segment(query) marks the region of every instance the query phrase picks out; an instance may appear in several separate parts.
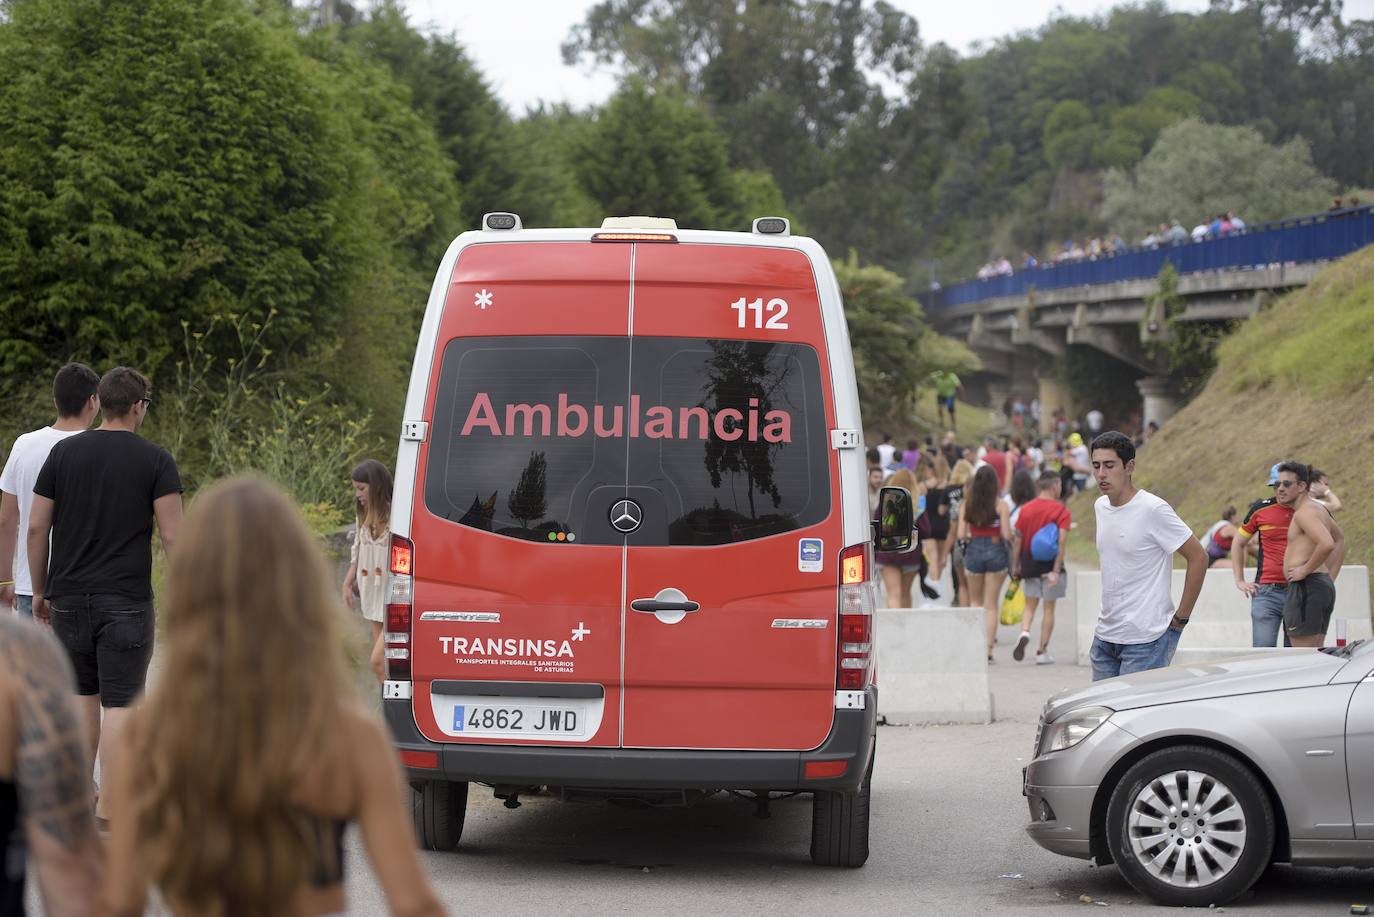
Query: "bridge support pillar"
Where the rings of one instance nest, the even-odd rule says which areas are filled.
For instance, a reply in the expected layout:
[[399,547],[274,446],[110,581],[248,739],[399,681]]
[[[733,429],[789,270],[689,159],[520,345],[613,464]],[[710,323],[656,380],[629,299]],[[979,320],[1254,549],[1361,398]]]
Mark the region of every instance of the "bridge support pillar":
[[1136,381],[1136,385],[1143,398],[1143,422],[1147,424],[1153,421],[1161,426],[1176,413],[1179,407],[1178,401],[1171,392],[1168,378],[1163,376],[1147,376]]
[[1067,388],[1057,377],[1038,376],[1037,380],[1042,422],[1042,427],[1048,428],[1048,420],[1055,411],[1062,408],[1067,414],[1070,410],[1069,395]]

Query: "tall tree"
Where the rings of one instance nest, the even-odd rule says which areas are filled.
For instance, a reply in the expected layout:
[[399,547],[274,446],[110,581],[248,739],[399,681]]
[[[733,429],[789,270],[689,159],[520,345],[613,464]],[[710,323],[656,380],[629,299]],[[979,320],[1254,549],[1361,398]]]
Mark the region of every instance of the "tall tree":
[[337,328],[338,311],[319,307],[339,296],[332,269],[343,248],[339,215],[347,206],[349,163],[341,122],[325,100],[316,71],[296,52],[291,35],[265,26],[240,3],[223,0],[164,0],[112,5],[93,0],[12,3],[0,34],[0,281],[0,372],[10,373],[46,363],[52,354],[75,354],[96,362],[126,360],[156,372],[181,339],[181,321],[203,327],[214,314],[236,310],[275,311],[274,346]]
[[741,222],[747,218],[740,179],[730,168],[725,138],[705,112],[689,103],[681,93],[666,87],[654,91],[638,80],[631,80],[612,98],[581,137],[572,162],[582,188],[608,214],[656,213],[673,217],[684,227],[747,230]]
[[1281,146],[1270,145],[1252,128],[1209,125],[1197,120],[1187,120],[1165,130],[1152,150],[1131,173],[1118,170],[1108,174],[1103,216],[1124,235],[1172,219],[1190,220],[1235,209],[1250,223],[1321,209],[1328,201],[1335,185],[1314,167],[1307,143],[1299,137]]
[[511,209],[510,196],[518,178],[511,119],[455,36],[448,34],[423,34],[410,24],[404,11],[395,0],[385,0],[341,32],[344,40],[363,49],[367,57],[385,64],[396,78],[410,90],[411,104],[428,120],[451,164],[452,174],[463,191],[456,223],[464,229],[475,228],[483,212]]

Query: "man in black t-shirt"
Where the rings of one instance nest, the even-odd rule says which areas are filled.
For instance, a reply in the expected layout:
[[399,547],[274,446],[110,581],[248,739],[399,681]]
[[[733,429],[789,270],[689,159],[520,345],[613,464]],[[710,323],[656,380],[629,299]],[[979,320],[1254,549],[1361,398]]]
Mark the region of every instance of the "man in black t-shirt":
[[[93,752],[101,750],[102,773],[108,773],[107,753],[131,703],[142,691],[153,646],[154,627],[151,536],[155,519],[165,551],[170,553],[181,518],[181,486],[175,462],[168,452],[137,434],[151,404],[148,380],[135,370],[120,366],[105,373],[97,387],[103,426],[56,443],[36,479],[27,540],[34,593],[34,619],[49,622],[72,662]],[[101,744],[103,706],[105,743]]]

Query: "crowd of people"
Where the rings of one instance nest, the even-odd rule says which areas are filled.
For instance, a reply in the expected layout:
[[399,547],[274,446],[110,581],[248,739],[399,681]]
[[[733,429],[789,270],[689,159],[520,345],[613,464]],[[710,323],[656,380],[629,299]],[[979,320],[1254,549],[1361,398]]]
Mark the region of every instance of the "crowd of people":
[[[338,630],[342,616],[322,549],[289,498],[270,482],[250,475],[226,479],[201,491],[183,523],[181,479],[173,456],[138,433],[154,403],[148,378],[125,366],[98,376],[83,364],[64,365],[54,380],[55,423],[17,438],[0,477],[0,607],[0,682],[0,914],[23,914],[27,868],[36,877],[46,913],[53,915],[141,915],[152,897],[178,915],[331,914],[344,912],[343,831],[356,823],[393,913],[444,914],[418,859],[403,774],[383,727],[351,697]],[[344,588],[368,618],[379,622],[390,482],[384,467],[364,462],[353,475],[359,534]],[[154,627],[152,537],[155,528],[168,561],[160,632]],[[145,686],[156,634],[163,643],[159,678]]]
[[988,660],[992,662],[1003,585],[1009,575],[1020,581],[1026,597],[1023,632],[1012,655],[1018,662],[1024,657],[1034,619],[1042,601],[1044,613],[1035,658],[1037,664],[1054,664],[1049,645],[1054,625],[1055,603],[1064,596],[1063,555],[1072,521],[1066,500],[1087,483],[1091,470],[1082,436],[1074,431],[1062,444],[1056,439],[1047,453],[1042,440],[1027,442],[1020,437],[988,437],[979,445],[962,445],[951,429],[937,445],[933,436],[909,439],[901,452],[889,434],[868,450],[870,509],[876,512],[881,487],[904,487],[912,493],[916,511],[917,550],[907,554],[879,553],[876,560],[889,607],[906,607],[917,584],[928,602],[942,598],[937,586],[947,566],[951,574],[951,604],[985,608],[987,617]]
[[[1021,252],[1020,269],[1025,270],[1113,257],[1134,250],[1153,250],[1165,247],[1222,238],[1244,233],[1248,227],[1244,220],[1231,210],[1201,220],[1189,231],[1177,218],[1148,228],[1134,245],[1129,244],[1118,234],[1081,239],[1069,239],[1049,245],[1043,260],[1028,250]],[[1016,269],[1008,258],[998,255],[981,265],[975,275],[980,280],[1012,275]]]
[[[104,374],[72,362],[54,380],[55,423],[18,438],[0,474],[0,607],[0,699],[0,913],[22,913],[26,872],[31,867],[50,915],[137,915],[154,896],[180,915],[343,912],[343,831],[357,824],[388,902],[396,913],[444,914],[416,856],[402,773],[381,724],[348,699],[339,604],[321,547],[288,497],[265,479],[239,475],[203,489],[183,522],[181,481],[174,456],[138,433],[154,403],[148,378],[125,366]],[[1116,586],[1104,595],[1090,655],[1094,680],[1168,664],[1193,611],[1207,566],[1228,563],[1250,603],[1255,646],[1320,646],[1331,618],[1346,541],[1333,516],[1343,508],[1325,473],[1297,460],[1270,468],[1271,497],[1254,502],[1243,517],[1230,506],[1199,540],[1166,501],[1133,485],[1137,443],[1092,411],[1072,424],[1056,415],[1049,438],[987,437],[979,446],[961,444],[955,431],[896,444],[889,434],[868,451],[871,510],[885,485],[906,488],[915,498],[917,550],[876,556],[889,607],[905,607],[913,587],[934,601],[946,566],[951,569],[951,603],[985,609],[988,663],[993,663],[1000,599],[1008,576],[1018,581],[1027,601],[1012,658],[1023,661],[1033,639],[1035,664],[1049,664],[1056,602],[1065,596],[1064,555],[1073,519],[1066,500],[1092,481],[1101,493],[1094,506],[1102,575]],[[374,668],[381,679],[380,639],[392,481],[384,465],[368,460],[350,476],[358,531],[340,596],[372,623]],[[154,531],[167,558],[161,677],[146,685],[155,636],[152,578]],[[1188,566],[1178,606],[1169,593],[1175,554]],[[1243,578],[1252,545],[1258,562],[1255,582]]]
[[[875,511],[882,486],[904,487],[912,493],[916,510],[916,550],[910,554],[880,553],[876,559],[889,608],[908,607],[915,584],[928,601],[943,598],[937,588],[946,565],[951,571],[952,604],[985,609],[988,662],[993,662],[1003,584],[1011,577],[1026,598],[1020,632],[1012,656],[1020,662],[1036,638],[1035,664],[1050,664],[1056,602],[1065,597],[1064,551],[1072,521],[1068,498],[1094,483],[1102,495],[1096,503],[1098,548],[1104,571],[1115,564],[1133,568],[1134,556],[1114,538],[1145,539],[1163,554],[1164,583],[1142,583],[1150,620],[1129,609],[1141,596],[1125,597],[1116,611],[1106,596],[1094,646],[1094,678],[1166,663],[1190,614],[1207,567],[1232,567],[1237,587],[1250,598],[1254,645],[1273,647],[1282,631],[1285,645],[1321,646],[1335,607],[1334,583],[1345,556],[1344,536],[1333,518],[1343,507],[1325,472],[1295,461],[1274,464],[1268,478],[1275,495],[1252,503],[1243,518],[1232,505],[1198,538],[1163,500],[1129,484],[1140,439],[1095,429],[1089,441],[1076,429],[1063,439],[1024,441],[1020,436],[988,437],[977,447],[959,444],[952,430],[937,445],[932,436],[910,440],[900,452],[889,434],[868,451],[870,504]],[[1170,647],[1155,612],[1165,605],[1174,613],[1167,577],[1175,552],[1185,558],[1189,572]],[[1084,425],[1100,428],[1102,414],[1092,410]],[[1246,582],[1244,570],[1253,559],[1256,579]],[[1043,608],[1039,635],[1032,634],[1036,615]]]

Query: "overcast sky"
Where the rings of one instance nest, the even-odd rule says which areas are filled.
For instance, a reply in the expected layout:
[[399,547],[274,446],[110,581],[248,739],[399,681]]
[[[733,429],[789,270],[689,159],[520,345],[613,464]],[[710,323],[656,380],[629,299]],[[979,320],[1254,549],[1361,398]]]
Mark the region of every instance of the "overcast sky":
[[[476,0],[402,0],[414,23],[454,32],[513,114],[518,115],[537,100],[565,101],[577,106],[601,102],[614,90],[614,80],[609,73],[562,65],[560,46],[572,26],[580,22],[593,3],[588,0],[502,0],[493,3]],[[975,43],[1040,26],[1056,9],[1075,16],[1095,15],[1119,4],[1100,0],[888,0],[916,17],[925,43],[944,42],[966,54]],[[1374,18],[1374,0],[1345,0],[1345,19]],[[1168,7],[1182,11],[1206,10],[1208,0],[1167,0]]]

